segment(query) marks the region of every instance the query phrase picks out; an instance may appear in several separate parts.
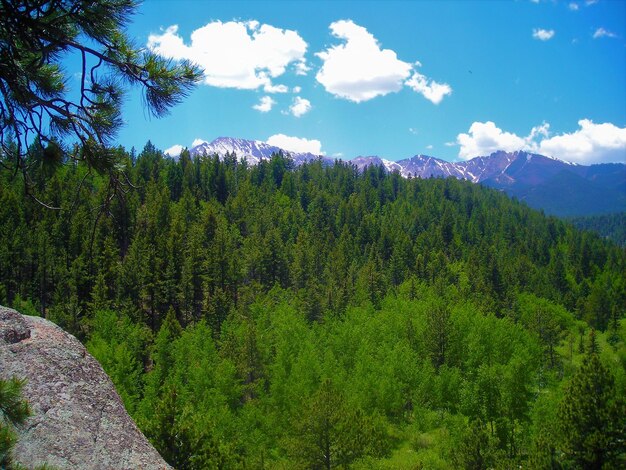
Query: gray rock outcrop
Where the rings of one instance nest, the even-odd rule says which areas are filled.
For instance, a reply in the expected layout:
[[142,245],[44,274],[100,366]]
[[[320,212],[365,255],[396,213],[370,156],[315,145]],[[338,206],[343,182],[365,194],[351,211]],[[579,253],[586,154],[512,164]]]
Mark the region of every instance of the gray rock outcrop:
[[125,410],[112,382],[98,363],[77,339],[52,323],[42,318],[24,316],[13,310],[0,306],[0,380],[15,377],[27,380],[22,396],[30,403],[33,414],[19,432],[18,441],[14,451],[15,459],[29,468],[45,462],[60,469],[171,469],[149,443]]

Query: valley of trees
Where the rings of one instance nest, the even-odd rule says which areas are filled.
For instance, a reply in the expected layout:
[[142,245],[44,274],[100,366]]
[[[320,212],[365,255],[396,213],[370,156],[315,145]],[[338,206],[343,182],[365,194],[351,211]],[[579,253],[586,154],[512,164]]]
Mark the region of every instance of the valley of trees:
[[62,210],[50,210],[24,195],[25,179],[0,173],[0,304],[11,305],[23,313],[46,316],[82,340],[111,377],[132,417],[166,460],[176,468],[409,468],[621,468],[626,462],[626,325],[622,319],[626,302],[626,254],[624,249],[554,218],[549,218],[491,189],[452,179],[407,179],[373,166],[361,173],[346,163],[324,168],[318,161],[296,168],[282,154],[251,168],[234,156],[191,156],[185,150],[175,162],[148,143],[140,153],[119,148],[114,153],[116,167],[128,178],[117,186],[79,162],[53,168],[35,164],[29,176],[38,199]]

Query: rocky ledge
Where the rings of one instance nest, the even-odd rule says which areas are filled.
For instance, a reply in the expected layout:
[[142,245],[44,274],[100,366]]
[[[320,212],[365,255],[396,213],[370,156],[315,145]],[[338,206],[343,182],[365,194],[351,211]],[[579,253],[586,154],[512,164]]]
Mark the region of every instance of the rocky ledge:
[[20,430],[14,456],[16,460],[29,468],[45,462],[58,469],[170,469],[127,414],[112,382],[98,363],[77,339],[52,323],[42,318],[24,316],[13,310],[0,306],[0,380],[15,377],[27,380],[23,394],[30,404],[33,414]]

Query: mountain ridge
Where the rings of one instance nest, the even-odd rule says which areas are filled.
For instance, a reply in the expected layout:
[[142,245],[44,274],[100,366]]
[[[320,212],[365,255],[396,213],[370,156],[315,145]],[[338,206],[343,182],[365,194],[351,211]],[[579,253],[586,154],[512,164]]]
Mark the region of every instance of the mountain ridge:
[[421,153],[395,162],[379,156],[358,156],[352,159],[337,159],[308,152],[294,152],[260,141],[226,137],[220,137],[210,142],[204,142],[190,149],[190,155],[217,155],[223,159],[229,153],[244,158],[252,165],[271,158],[272,154],[281,152],[291,158],[296,165],[319,160],[325,165],[332,165],[336,161],[343,161],[352,164],[361,171],[372,165],[384,167],[389,172],[397,171],[404,177],[428,178],[433,177],[465,179],[473,183],[479,183],[505,192],[510,196],[524,201],[530,206],[553,215],[569,217],[618,212],[626,210],[626,163],[606,163],[590,165],[581,165],[556,158],[520,150],[512,152],[500,150],[485,156],[478,156],[462,162],[451,162]]

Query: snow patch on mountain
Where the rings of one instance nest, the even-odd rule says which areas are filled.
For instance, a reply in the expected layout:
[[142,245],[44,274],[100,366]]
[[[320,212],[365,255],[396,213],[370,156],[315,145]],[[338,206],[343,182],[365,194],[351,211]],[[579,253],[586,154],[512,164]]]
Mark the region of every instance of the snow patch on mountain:
[[[509,152],[497,151],[489,155],[476,157],[470,160],[458,162],[450,162],[427,155],[418,154],[406,159],[394,161],[377,156],[360,156],[347,161],[361,171],[371,165],[381,166],[388,172],[399,172],[403,177],[440,178],[452,177],[470,181],[474,183],[488,182],[501,186],[509,186],[517,183],[533,185],[566,169],[580,166],[554,158],[522,151]],[[282,153],[291,158],[296,166],[309,162],[319,160],[325,165],[332,165],[335,160],[326,156],[303,152],[291,152],[263,141],[224,137],[220,137],[210,142],[202,142],[190,149],[191,156],[202,155],[217,155],[221,158],[233,154],[239,159],[244,159],[251,165],[257,165],[260,161],[270,159],[273,154]]]
[[227,137],[220,137],[210,142],[205,142],[192,148],[190,152],[192,156],[201,155],[206,155],[208,156],[217,155],[222,159],[228,154],[233,154],[239,159],[245,159],[249,165],[256,165],[262,160],[269,160],[273,154],[281,153],[292,158],[296,165],[320,159],[326,164],[331,164],[335,161],[327,157],[306,152],[291,152],[265,142],[256,140],[250,140]]

